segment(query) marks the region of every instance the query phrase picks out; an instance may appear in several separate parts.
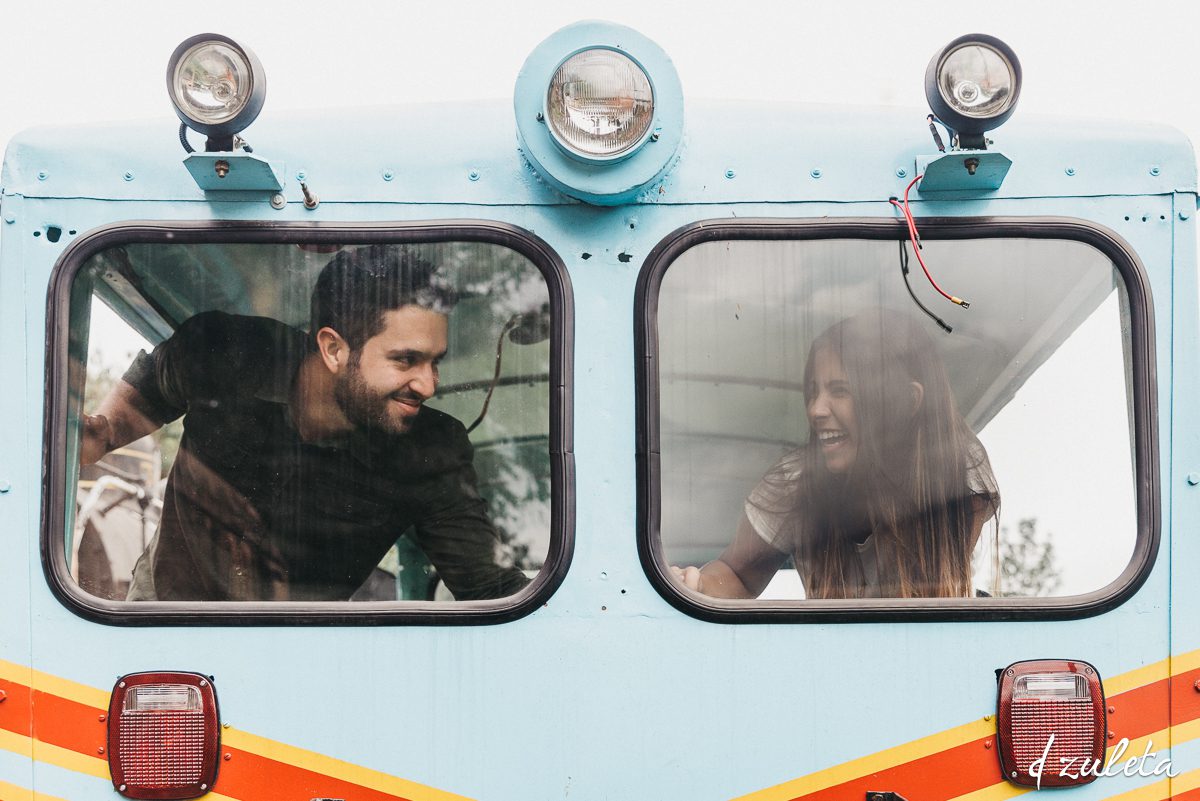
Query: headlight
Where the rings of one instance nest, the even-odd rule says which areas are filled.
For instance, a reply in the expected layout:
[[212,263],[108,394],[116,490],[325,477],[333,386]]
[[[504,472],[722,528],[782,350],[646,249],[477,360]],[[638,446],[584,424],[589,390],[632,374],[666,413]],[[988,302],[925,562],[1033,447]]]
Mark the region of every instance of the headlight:
[[591,49],[572,55],[558,68],[549,84],[546,103],[551,131],[560,145],[571,152],[585,157],[606,158],[624,154],[642,142],[650,130],[654,109],[654,93],[647,74],[628,57],[612,49]]
[[677,161],[683,129],[683,91],[672,62],[658,45],[632,29],[606,22],[581,22],[559,30],[537,46],[524,63],[515,86],[514,105],[520,147],[529,164],[546,183],[562,193],[593,204],[609,206],[629,202],[665,176]]
[[961,135],[965,134],[975,140],[961,145],[965,147],[982,147],[982,134],[999,126],[1012,114],[1020,93],[1021,69],[1015,53],[1002,41],[986,35],[976,34],[957,38],[933,57],[926,72],[926,95],[932,112],[947,125]]
[[168,64],[167,73],[168,90],[177,115],[187,127],[212,137],[232,136],[250,125],[257,116],[265,98],[265,74],[260,63],[251,51],[227,37],[215,34],[202,34],[187,39],[176,48]]

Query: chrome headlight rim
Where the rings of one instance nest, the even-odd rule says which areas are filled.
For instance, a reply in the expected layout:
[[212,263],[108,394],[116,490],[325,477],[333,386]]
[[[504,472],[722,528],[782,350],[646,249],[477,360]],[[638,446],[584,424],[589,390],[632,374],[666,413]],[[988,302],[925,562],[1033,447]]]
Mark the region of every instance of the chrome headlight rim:
[[[678,75],[666,52],[651,40],[631,28],[607,22],[589,21],[572,24],[550,35],[529,54],[517,78],[513,99],[519,145],[523,155],[541,180],[559,192],[594,205],[616,205],[631,200],[651,183],[665,174],[676,162],[683,136],[683,97]],[[608,49],[628,58],[647,78],[655,99],[650,124],[633,145],[619,154],[594,156],[572,152],[558,142],[549,125],[547,102],[551,79],[562,65],[582,51]]]
[[[262,64],[252,50],[231,37],[214,33],[201,33],[187,38],[176,47],[167,63],[166,78],[168,95],[177,116],[185,126],[210,137],[232,136],[247,128],[258,116],[265,100],[266,78]],[[194,50],[206,44],[221,45],[230,49],[245,62],[249,78],[250,89],[240,109],[226,119],[215,121],[208,121],[193,116],[187,112],[176,90],[176,79],[178,70],[185,57]]]
[[[956,132],[974,136],[981,135],[1002,125],[1014,112],[1018,102],[1023,81],[1021,65],[1014,50],[1002,40],[986,34],[968,34],[956,38],[936,53],[929,63],[925,78],[925,91],[928,104],[935,116]],[[969,46],[981,46],[991,50],[1005,62],[1011,73],[1013,84],[1007,103],[999,112],[984,116],[966,114],[955,108],[942,94],[941,85],[942,70],[949,58],[959,50]]]

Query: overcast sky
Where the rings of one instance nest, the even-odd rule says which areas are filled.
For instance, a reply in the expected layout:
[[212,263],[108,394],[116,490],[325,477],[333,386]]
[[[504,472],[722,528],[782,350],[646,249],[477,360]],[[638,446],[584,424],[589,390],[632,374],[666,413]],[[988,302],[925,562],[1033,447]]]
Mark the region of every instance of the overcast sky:
[[1196,82],[1200,37],[1200,5],[1191,0],[1153,0],[1119,4],[1046,0],[968,4],[874,0],[677,2],[673,0],[538,1],[507,4],[442,0],[438,2],[260,1],[233,3],[62,0],[49,4],[5,0],[0,36],[8,76],[0,85],[0,142],[33,125],[153,118],[174,119],[165,90],[165,64],[173,48],[188,35],[211,30],[233,36],[257,51],[270,82],[264,115],[288,109],[389,104],[416,100],[509,97],[522,60],[539,41],[561,26],[580,19],[602,18],[630,25],[658,42],[674,60],[687,96],[902,105],[924,110],[923,74],[932,53],[959,34],[982,31],[1001,37],[1017,51],[1026,76],[1018,113],[1058,113],[1166,122],[1200,138],[1200,90]]

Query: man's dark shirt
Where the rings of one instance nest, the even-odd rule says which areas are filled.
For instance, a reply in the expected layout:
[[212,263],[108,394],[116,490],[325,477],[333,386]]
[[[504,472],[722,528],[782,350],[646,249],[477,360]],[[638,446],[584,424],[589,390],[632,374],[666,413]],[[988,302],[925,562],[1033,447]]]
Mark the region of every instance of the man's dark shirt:
[[408,528],[458,600],[501,597],[517,592],[528,581],[518,569],[500,567],[495,559],[498,539],[476,487],[471,448],[463,426],[451,416],[424,407],[405,435],[359,430],[333,440],[302,443],[293,423],[288,401],[297,370],[310,349],[307,335],[278,321],[208,312],[193,316],[150,354],[140,354],[123,378],[144,398],[148,415],[161,424],[183,415],[184,436],[168,483],[158,535],[138,564],[130,597],[169,600],[346,600],[363,582],[387,550]]

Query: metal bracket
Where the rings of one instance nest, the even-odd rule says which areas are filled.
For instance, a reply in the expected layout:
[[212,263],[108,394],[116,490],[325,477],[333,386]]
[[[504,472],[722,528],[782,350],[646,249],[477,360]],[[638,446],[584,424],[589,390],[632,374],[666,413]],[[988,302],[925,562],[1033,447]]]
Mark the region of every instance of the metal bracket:
[[205,191],[261,192],[276,193],[283,189],[282,170],[277,171],[274,165],[262,158],[243,152],[195,152],[184,158],[184,164],[200,188]]
[[916,187],[920,194],[943,191],[993,191],[999,189],[1012,164],[1012,160],[999,151],[973,150],[960,150],[932,156],[918,156],[916,160],[916,171],[922,178]]
[[908,801],[901,795],[891,791],[866,791],[866,801]]

